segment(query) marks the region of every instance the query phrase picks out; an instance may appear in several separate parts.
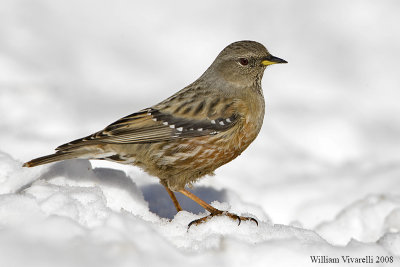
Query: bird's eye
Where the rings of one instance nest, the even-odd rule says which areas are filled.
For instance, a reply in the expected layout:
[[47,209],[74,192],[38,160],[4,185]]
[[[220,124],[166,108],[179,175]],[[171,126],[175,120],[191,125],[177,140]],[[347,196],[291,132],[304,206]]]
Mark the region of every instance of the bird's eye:
[[240,64],[244,66],[247,65],[248,65],[249,61],[248,63],[248,59],[244,58],[240,58],[239,61]]

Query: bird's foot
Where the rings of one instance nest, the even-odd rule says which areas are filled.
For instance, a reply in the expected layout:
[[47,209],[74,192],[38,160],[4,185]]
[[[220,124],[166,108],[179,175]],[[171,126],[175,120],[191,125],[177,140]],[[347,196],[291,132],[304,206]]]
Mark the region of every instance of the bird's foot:
[[219,210],[215,210],[214,212],[206,216],[199,219],[194,220],[188,224],[188,229],[193,225],[198,225],[203,223],[215,216],[226,216],[233,219],[238,221],[238,225],[242,224],[241,223],[241,221],[251,221],[255,222],[258,227],[258,221],[255,219],[251,217],[238,216],[238,215],[224,211]]

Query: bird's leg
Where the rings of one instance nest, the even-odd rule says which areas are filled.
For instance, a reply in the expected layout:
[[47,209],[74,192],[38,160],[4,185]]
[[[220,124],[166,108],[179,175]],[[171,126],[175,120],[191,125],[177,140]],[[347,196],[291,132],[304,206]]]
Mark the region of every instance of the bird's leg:
[[244,220],[249,220],[254,221],[258,226],[258,223],[256,219],[249,217],[238,216],[238,215],[224,211],[219,210],[213,207],[192,193],[184,189],[180,189],[179,192],[191,199],[210,212],[210,215],[201,218],[193,221],[189,223],[188,228],[190,228],[192,224],[197,225],[206,221],[214,216],[227,216],[235,220],[238,220],[238,225],[240,225],[241,221]]
[[177,212],[182,211],[182,209],[174,193],[174,192],[171,191],[167,186],[162,183],[164,187],[168,193],[177,211]]

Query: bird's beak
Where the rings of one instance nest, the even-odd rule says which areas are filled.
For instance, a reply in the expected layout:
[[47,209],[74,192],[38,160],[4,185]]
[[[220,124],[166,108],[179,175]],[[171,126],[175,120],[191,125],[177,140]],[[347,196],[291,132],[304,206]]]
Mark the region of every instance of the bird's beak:
[[261,64],[262,62],[262,65],[268,66],[268,65],[284,63],[288,63],[288,62],[280,58],[270,55],[262,59]]

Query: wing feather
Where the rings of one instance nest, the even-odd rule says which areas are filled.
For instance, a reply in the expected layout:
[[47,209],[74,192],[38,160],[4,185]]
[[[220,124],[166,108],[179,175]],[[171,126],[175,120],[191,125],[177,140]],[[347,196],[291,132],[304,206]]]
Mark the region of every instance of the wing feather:
[[233,105],[233,101],[225,101],[224,105],[216,103],[221,101],[212,100],[208,102],[208,107],[205,99],[199,99],[199,101],[192,102],[193,108],[193,112],[198,112],[192,116],[186,112],[189,108],[183,109],[182,114],[173,112],[167,102],[161,103],[155,107],[142,110],[124,117],[109,125],[102,130],[86,137],[78,139],[60,146],[55,150],[64,151],[72,150],[77,147],[95,144],[123,144],[150,143],[168,141],[179,138],[192,138],[207,135],[214,135],[227,130],[234,126],[240,118],[239,114],[234,112]]

